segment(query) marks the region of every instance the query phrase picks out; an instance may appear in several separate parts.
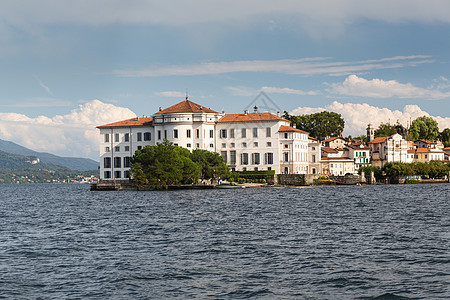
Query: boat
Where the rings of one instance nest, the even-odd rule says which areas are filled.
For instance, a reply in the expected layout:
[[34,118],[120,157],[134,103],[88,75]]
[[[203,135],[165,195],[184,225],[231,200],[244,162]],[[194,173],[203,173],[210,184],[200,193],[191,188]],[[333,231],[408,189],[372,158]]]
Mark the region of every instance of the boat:
[[232,189],[245,188],[245,185],[234,183],[236,182],[227,183],[223,183],[223,182],[216,186],[216,188],[223,189]]

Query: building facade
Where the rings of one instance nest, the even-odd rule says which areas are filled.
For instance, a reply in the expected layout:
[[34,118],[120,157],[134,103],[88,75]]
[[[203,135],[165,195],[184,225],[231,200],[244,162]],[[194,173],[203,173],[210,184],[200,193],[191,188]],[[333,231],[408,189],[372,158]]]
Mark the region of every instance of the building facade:
[[218,152],[230,168],[237,171],[256,170],[274,170],[278,174],[282,173],[293,174],[306,174],[311,171],[320,172],[316,165],[310,168],[309,161],[318,160],[320,156],[309,155],[309,144],[308,133],[289,126],[290,121],[268,112],[258,112],[256,106],[253,114],[246,111],[242,114],[221,114],[215,111],[197,104],[187,99],[165,109],[161,109],[151,117],[140,117],[99,126],[101,138],[100,147],[100,180],[121,180],[129,178],[130,160],[135,151],[167,140],[172,143],[190,150],[201,149]]
[[389,137],[379,137],[375,138],[371,141],[367,143],[371,149],[371,157],[372,165],[377,166],[381,168],[385,164],[389,162],[407,162],[407,158],[408,142],[399,134],[395,134]]

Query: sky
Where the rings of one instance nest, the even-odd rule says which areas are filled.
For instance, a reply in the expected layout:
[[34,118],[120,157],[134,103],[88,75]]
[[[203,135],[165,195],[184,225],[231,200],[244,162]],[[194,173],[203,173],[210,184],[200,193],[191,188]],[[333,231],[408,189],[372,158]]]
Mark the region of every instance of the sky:
[[[392,124],[399,121],[406,127],[411,120],[423,115],[430,116],[438,121],[441,130],[450,126],[450,0],[392,0],[388,1],[332,0],[299,1],[293,0],[230,0],[226,1],[194,0],[187,1],[117,0],[1,0],[0,5],[0,139],[12,141],[37,151],[44,151],[64,156],[88,157],[99,161],[99,132],[96,126],[137,116],[151,116],[161,107],[167,107],[183,100],[187,92],[190,100],[218,111],[238,114],[250,105],[259,105],[260,110],[285,111],[295,114],[306,114],[326,110],[341,113],[346,123],[343,135],[363,135],[369,121],[376,127],[383,122]],[[260,104],[261,91],[268,101]]]

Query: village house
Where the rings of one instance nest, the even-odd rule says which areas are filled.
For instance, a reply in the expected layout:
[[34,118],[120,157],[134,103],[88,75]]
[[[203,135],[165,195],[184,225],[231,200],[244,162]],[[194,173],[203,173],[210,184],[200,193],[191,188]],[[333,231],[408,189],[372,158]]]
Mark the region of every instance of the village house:
[[371,149],[371,161],[373,166],[383,167],[385,163],[392,162],[402,162],[406,163],[407,161],[408,142],[398,133],[388,137],[377,137],[367,143]]
[[348,157],[348,152],[342,148],[335,149],[327,147],[322,147],[321,150],[322,154],[321,161],[321,168],[323,173],[338,176],[342,176],[348,174],[355,174],[355,165],[354,160]]

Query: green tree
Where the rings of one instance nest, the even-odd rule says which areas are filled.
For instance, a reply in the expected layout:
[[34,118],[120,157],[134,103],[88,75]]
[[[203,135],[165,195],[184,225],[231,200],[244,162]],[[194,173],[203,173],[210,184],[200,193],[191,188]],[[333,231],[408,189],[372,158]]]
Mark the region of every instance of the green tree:
[[439,134],[439,138],[443,143],[445,147],[450,147],[450,128],[446,128]]
[[311,137],[318,138],[329,136],[340,136],[343,130],[344,130],[345,122],[341,115],[337,113],[333,112],[323,111],[318,113],[306,115],[302,115],[296,116],[290,115],[285,110],[284,114],[284,118],[288,119],[292,124],[296,124],[297,128],[305,131],[309,132]]
[[387,123],[381,123],[378,128],[378,129],[375,130],[375,137],[386,137],[391,136],[397,133],[397,131],[394,125],[391,125]]
[[196,149],[192,151],[190,156],[191,160],[197,164],[198,164],[201,170],[201,177],[204,179],[218,178],[216,177],[227,178],[229,175],[229,170],[224,161],[222,156],[215,152],[211,152],[206,150]]
[[[139,185],[147,184],[154,189],[166,189],[171,185],[176,185],[182,183],[192,183],[197,181],[201,173],[200,168],[189,158],[190,152],[186,149],[176,146],[166,140],[154,146],[149,146],[137,151],[131,160],[133,178],[136,178]],[[144,176],[147,181],[143,180],[142,172]]]
[[437,121],[430,117],[422,116],[412,121],[410,128],[410,135],[413,140],[424,139],[432,141],[435,141],[439,134],[439,129]]

